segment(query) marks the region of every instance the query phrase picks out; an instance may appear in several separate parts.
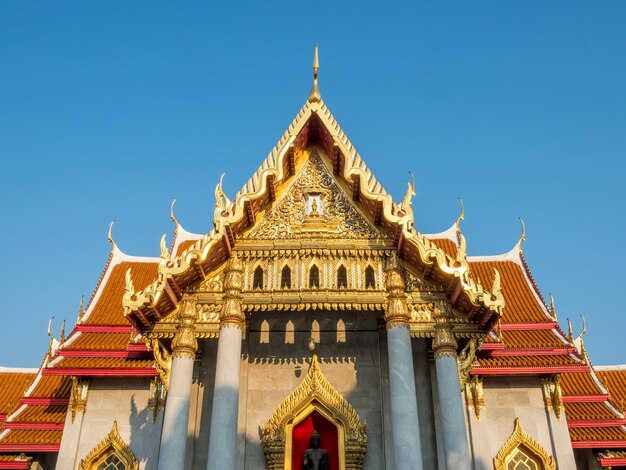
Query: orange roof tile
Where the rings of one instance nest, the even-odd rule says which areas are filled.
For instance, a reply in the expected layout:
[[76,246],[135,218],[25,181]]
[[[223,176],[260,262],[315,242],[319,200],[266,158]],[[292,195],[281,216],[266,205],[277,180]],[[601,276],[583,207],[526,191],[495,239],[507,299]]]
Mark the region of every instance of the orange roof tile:
[[457,246],[452,240],[445,238],[428,238],[438,248],[444,251],[448,255],[452,258],[455,258],[457,254]]
[[55,364],[54,368],[138,368],[149,368],[153,367],[154,361],[150,359],[135,359],[108,357],[99,358],[81,357],[64,357],[62,360]]
[[54,405],[50,406],[44,405],[29,405],[20,413],[15,417],[14,421],[21,422],[39,422],[64,423],[67,411],[67,406],[61,405]]
[[582,363],[569,356],[525,356],[522,355],[518,356],[478,357],[478,359],[480,366],[487,367],[547,367],[554,366],[577,365],[582,365]]
[[515,262],[506,260],[482,261],[469,261],[472,276],[479,279],[483,287],[487,290],[491,289],[494,276],[494,268],[500,272],[502,289],[505,300],[505,305],[501,322],[506,323],[544,322],[549,320],[528,282],[521,265]]
[[37,374],[36,372],[30,372],[26,373],[22,372],[0,372],[0,414],[10,414],[15,408],[23,394],[28,388],[31,385]]
[[131,268],[131,276],[136,290],[141,290],[155,280],[158,266],[158,262],[135,262],[125,261],[114,266],[105,285],[101,287],[102,291],[86,320],[85,324],[106,325],[129,325],[124,315],[122,304],[122,300],[125,290],[125,276],[128,269]]
[[514,331],[502,331],[502,338],[507,347],[516,348],[529,348],[552,347],[565,347],[569,346],[557,337],[552,330],[516,330]]
[[568,421],[583,420],[614,420],[619,418],[608,406],[603,403],[596,402],[594,403],[564,403],[566,415]]
[[63,431],[37,430],[12,430],[5,435],[4,438],[0,440],[0,444],[60,444]]
[[60,376],[49,376],[43,375],[29,396],[32,397],[66,398],[70,396],[72,384],[70,377]]
[[619,440],[622,441],[626,440],[626,432],[620,427],[591,427],[587,428],[574,428],[570,429],[570,435],[572,442],[583,441],[615,441]]
[[561,375],[561,381],[562,393],[565,395],[581,396],[594,395],[601,395],[605,393],[592,378],[591,373],[566,373]]
[[66,347],[70,349],[97,350],[107,349],[105,350],[126,350],[127,346],[131,339],[129,333],[105,333],[83,332]]
[[612,402],[618,405],[620,409],[626,408],[626,369],[622,369],[596,368],[596,373],[609,392]]

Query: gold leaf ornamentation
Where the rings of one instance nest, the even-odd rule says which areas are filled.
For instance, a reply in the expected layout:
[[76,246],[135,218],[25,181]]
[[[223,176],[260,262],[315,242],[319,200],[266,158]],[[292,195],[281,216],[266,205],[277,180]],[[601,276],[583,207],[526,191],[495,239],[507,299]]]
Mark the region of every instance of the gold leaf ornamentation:
[[281,198],[269,213],[247,237],[251,239],[266,240],[324,237],[326,238],[379,239],[381,235],[358,210],[340,188],[317,154],[313,152],[304,167]]
[[90,470],[97,467],[113,454],[118,458],[127,470],[138,470],[139,464],[133,453],[124,441],[119,434],[116,421],[114,421],[111,432],[83,459],[80,462],[78,470]]
[[547,470],[556,470],[556,464],[553,457],[548,454],[544,448],[525,432],[521,425],[519,418],[516,418],[514,431],[493,460],[495,470],[507,470],[510,462],[520,459],[534,462],[536,467]]
[[303,414],[307,416],[312,409],[317,409],[338,426],[340,443],[340,454],[345,455],[345,462],[342,468],[361,469],[367,447],[367,440],[366,423],[361,421],[357,413],[345,398],[330,384],[321,371],[316,354],[314,355],[307,375],[302,382],[277,408],[267,423],[261,425],[262,443],[268,463],[270,469],[283,469],[286,462],[290,457],[285,455],[290,449],[286,446],[292,426]]

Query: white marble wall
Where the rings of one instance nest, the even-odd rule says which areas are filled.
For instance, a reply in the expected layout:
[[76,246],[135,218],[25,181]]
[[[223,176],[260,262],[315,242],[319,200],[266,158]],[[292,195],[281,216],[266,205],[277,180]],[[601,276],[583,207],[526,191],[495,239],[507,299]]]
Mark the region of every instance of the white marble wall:
[[493,466],[493,459],[513,432],[515,418],[519,417],[522,427],[536,441],[557,461],[558,469],[576,469],[574,456],[570,441],[565,417],[563,413],[560,420],[552,419],[545,407],[542,388],[539,377],[493,377],[484,379],[483,385],[486,409],[482,410],[479,422],[472,410],[468,410],[468,419],[471,450],[475,468],[479,470],[491,470]]
[[84,413],[82,425],[77,448],[77,457],[73,467],[67,463],[56,467],[60,470],[69,470],[77,467],[79,462],[83,458],[108,435],[112,428],[113,421],[117,421],[118,430],[121,437],[130,448],[139,462],[139,470],[146,470],[156,469],[162,421],[162,413],[158,413],[158,418],[154,424],[152,420],[152,411],[148,410],[149,390],[149,379],[136,379],[132,378],[122,379],[97,378],[92,380],[89,389],[86,409]]

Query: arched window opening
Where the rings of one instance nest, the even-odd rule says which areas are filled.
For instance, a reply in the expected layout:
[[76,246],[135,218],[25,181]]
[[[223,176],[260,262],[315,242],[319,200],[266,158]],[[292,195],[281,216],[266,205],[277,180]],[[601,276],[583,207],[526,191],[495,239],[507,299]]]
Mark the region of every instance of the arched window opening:
[[367,266],[366,270],[365,271],[365,285],[366,289],[374,289],[375,287],[375,274],[374,270],[371,266]]
[[336,339],[338,343],[345,343],[346,341],[346,328],[345,323],[342,319],[338,319],[337,326]]
[[342,265],[340,265],[337,271],[337,287],[340,288],[347,288],[347,272],[346,268]]
[[309,275],[309,287],[312,288],[319,288],[320,286],[319,270],[317,266],[313,265],[310,270]]
[[269,323],[267,320],[263,320],[261,324],[260,335],[260,343],[263,344],[269,344],[270,340],[270,333],[269,329],[270,329]]
[[320,325],[318,321],[314,320],[312,323],[311,328],[311,339],[315,342],[313,343],[319,344],[320,342]]
[[294,344],[295,340],[295,338],[294,323],[290,320],[286,323],[285,332],[285,344]]
[[290,289],[291,287],[291,270],[289,266],[285,266],[282,270],[281,277],[281,288],[286,289]]
[[263,289],[263,270],[260,265],[255,269],[253,277],[253,289]]

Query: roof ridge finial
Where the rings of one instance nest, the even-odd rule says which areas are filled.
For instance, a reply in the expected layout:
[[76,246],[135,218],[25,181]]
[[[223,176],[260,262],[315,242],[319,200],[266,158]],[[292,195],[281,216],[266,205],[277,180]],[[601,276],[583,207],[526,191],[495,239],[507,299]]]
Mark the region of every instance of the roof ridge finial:
[[318,87],[318,78],[319,64],[318,45],[316,44],[314,49],[313,70],[313,84],[308,97],[308,101],[313,102],[319,102],[321,99],[321,94]]
[[459,195],[458,200],[459,201],[461,208],[461,212],[457,219],[455,223],[456,229],[458,231],[460,231],[460,222],[464,220],[464,204],[462,199]]
[[170,210],[170,220],[175,223],[176,227],[177,227],[180,225],[177,219],[174,214],[174,206],[176,202],[176,198],[174,198],[171,203]]
[[524,242],[526,238],[526,235],[525,224],[522,218],[520,216],[519,218],[521,224],[522,230],[522,231],[519,239],[517,243],[517,247],[521,253],[522,252],[523,252],[522,246],[522,242]]
[[112,229],[115,223],[115,220],[114,220],[110,223],[109,232],[108,230],[107,241],[112,245],[112,249],[113,251],[116,247],[116,244],[113,238],[112,233]]

